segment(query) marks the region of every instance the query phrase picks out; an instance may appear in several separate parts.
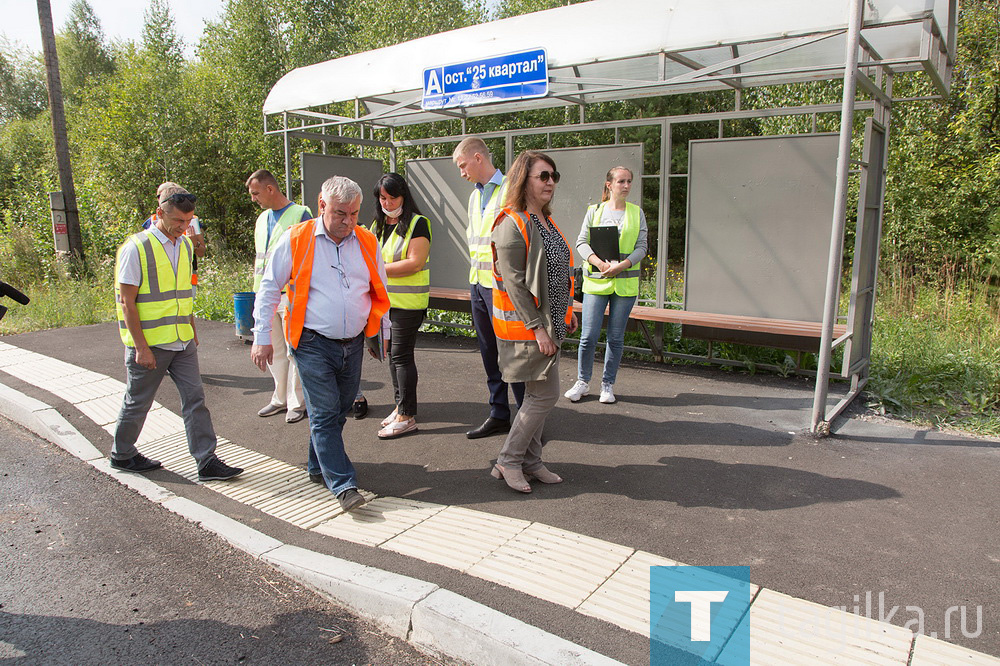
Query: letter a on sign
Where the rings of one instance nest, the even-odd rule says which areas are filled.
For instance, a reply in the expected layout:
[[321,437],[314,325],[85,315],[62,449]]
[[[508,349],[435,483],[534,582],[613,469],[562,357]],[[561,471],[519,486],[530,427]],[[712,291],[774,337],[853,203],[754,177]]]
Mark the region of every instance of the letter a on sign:
[[437,69],[433,69],[428,72],[428,77],[424,93],[425,96],[430,95],[439,95],[443,93]]

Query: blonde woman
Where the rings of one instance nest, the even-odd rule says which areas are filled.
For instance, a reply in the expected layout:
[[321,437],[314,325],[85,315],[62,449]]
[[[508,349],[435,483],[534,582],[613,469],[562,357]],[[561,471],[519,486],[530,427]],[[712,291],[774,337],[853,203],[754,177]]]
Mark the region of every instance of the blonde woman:
[[[605,310],[609,310],[604,366],[599,401],[608,404],[616,402],[613,389],[623,352],[625,328],[639,292],[640,263],[646,254],[648,229],[643,211],[636,205],[626,201],[632,185],[633,173],[624,166],[615,166],[607,173],[601,203],[589,206],[575,246],[585,261],[583,289],[584,293],[581,335],[578,356],[578,380],[564,395],[574,403],[589,394],[595,352],[603,322]],[[591,231],[594,227],[616,227],[619,241],[618,256],[601,259],[589,245]]]
[[493,290],[493,325],[497,338],[502,379],[508,383],[525,382],[524,398],[491,474],[518,492],[531,493],[530,479],[557,484],[563,480],[544,466],[542,459],[542,433],[546,418],[560,397],[558,363],[562,339],[577,329],[578,321],[572,309],[572,252],[564,236],[550,216],[550,203],[560,177],[552,157],[537,151],[528,151],[518,156],[509,174],[505,207],[494,223],[492,234],[493,267],[495,286]]

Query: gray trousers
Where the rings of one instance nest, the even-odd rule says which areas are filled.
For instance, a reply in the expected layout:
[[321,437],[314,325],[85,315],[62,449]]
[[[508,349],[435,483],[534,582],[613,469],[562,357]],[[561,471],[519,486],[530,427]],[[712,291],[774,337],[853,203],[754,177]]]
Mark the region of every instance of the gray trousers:
[[192,340],[183,351],[168,351],[155,347],[151,348],[157,367],[151,370],[143,367],[136,362],[136,350],[126,346],[125,363],[127,374],[126,390],[121,410],[117,421],[111,457],[117,460],[127,460],[139,453],[135,445],[144,424],[146,417],[165,374],[169,374],[180,394],[183,418],[190,452],[197,462],[199,470],[215,457],[216,436],[209,412],[206,405],[197,356],[197,347]]
[[543,446],[542,435],[546,418],[557,402],[560,395],[559,362],[557,358],[544,381],[530,381],[524,383],[524,399],[515,417],[505,443],[498,456],[498,464],[504,467],[521,468],[526,474],[536,471],[543,465],[541,455]]

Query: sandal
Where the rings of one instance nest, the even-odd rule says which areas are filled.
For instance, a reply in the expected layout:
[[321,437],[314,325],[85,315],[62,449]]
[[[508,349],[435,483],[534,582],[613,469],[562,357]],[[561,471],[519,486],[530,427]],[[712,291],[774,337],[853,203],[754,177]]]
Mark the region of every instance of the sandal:
[[496,463],[491,471],[491,475],[495,478],[504,480],[508,486],[512,489],[522,493],[532,493],[531,488],[521,468],[506,468]]
[[407,433],[417,431],[418,427],[416,419],[412,417],[405,421],[393,421],[377,432],[377,436],[381,439],[393,439],[401,436]]
[[362,398],[355,400],[353,404],[353,418],[359,420],[365,418],[369,410],[366,398],[362,397]]
[[543,465],[533,471],[524,473],[527,479],[535,479],[544,484],[555,484],[560,483],[564,480],[560,476],[549,470]]
[[398,411],[398,406],[384,419],[383,419],[380,424],[383,429],[388,426],[396,420],[397,415]]

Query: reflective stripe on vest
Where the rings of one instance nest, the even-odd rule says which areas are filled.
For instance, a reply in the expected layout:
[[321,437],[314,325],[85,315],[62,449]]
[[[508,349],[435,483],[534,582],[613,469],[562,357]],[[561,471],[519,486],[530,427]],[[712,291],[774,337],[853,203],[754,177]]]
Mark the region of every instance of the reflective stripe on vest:
[[[500,339],[510,341],[532,341],[536,339],[531,329],[527,329],[523,321],[518,314],[506,290],[502,276],[497,270],[495,245],[491,242],[492,272],[494,283],[492,294],[492,321],[495,334]],[[513,220],[524,239],[526,256],[530,248],[530,235],[528,229],[530,220],[525,213],[504,208],[498,215],[493,225],[494,229],[507,216]],[[568,326],[572,319],[572,298],[570,298],[565,319]],[[565,243],[565,237],[550,217],[547,222],[560,233]],[[572,251],[570,251],[570,268],[573,263]],[[539,307],[539,300],[535,297],[535,306]],[[569,284],[570,294],[572,294],[572,284]],[[571,279],[572,283],[572,271],[570,271]]]
[[[134,244],[138,250],[141,269],[141,280],[135,301],[142,331],[147,344],[152,346],[169,344],[178,341],[185,342],[193,339],[194,331],[190,321],[193,310],[191,283],[191,268],[193,253],[191,241],[182,235],[176,270],[172,265],[162,243],[149,231],[142,231],[130,237],[119,250],[116,258],[115,275],[118,275],[122,252],[128,249],[128,243]],[[119,283],[115,282],[116,309],[121,339],[126,346],[135,348],[135,342],[125,323]],[[178,289],[179,284],[185,288]]]
[[[308,299],[315,246],[315,229],[316,219],[294,224],[289,231],[292,262],[291,274],[287,289],[289,303],[285,312],[285,336],[292,348],[297,348],[303,327]],[[369,272],[369,290],[371,306],[364,330],[365,337],[371,337],[380,332],[382,317],[390,308],[389,297],[378,273],[377,262],[379,250],[378,239],[364,227],[355,227],[355,233],[358,239],[364,260]]]
[[[424,265],[423,269],[414,274],[404,277],[387,277],[387,283],[386,287],[392,308],[419,310],[426,309],[429,304],[430,283],[429,274],[429,259]],[[430,234],[430,223],[425,216],[413,215],[404,238],[400,236],[392,230],[381,244],[381,252],[383,261],[386,265],[400,261],[408,256],[408,249],[417,219],[427,220],[428,230]],[[376,223],[373,222],[370,230],[374,233]]]
[[[637,264],[611,278],[602,277],[595,267],[587,261],[584,266],[584,279],[583,292],[598,295],[609,295],[613,293],[625,297],[638,296],[640,269]],[[640,208],[636,205],[626,201],[624,221],[619,233],[619,261],[624,261],[634,250],[638,238],[640,225]],[[606,201],[588,208],[593,211],[589,227],[599,226]]]
[[305,206],[292,203],[282,214],[275,225],[268,241],[267,228],[267,222],[269,210],[265,210],[258,216],[255,226],[255,257],[253,291],[257,293],[270,256],[284,232],[292,226],[302,221],[302,215],[309,212]]
[[469,225],[467,229],[467,238],[470,256],[470,284],[478,284],[492,289],[492,267],[491,232],[496,218],[503,206],[507,183],[504,176],[502,183],[495,187],[484,210],[482,206],[482,192],[476,187],[470,196],[468,207]]

